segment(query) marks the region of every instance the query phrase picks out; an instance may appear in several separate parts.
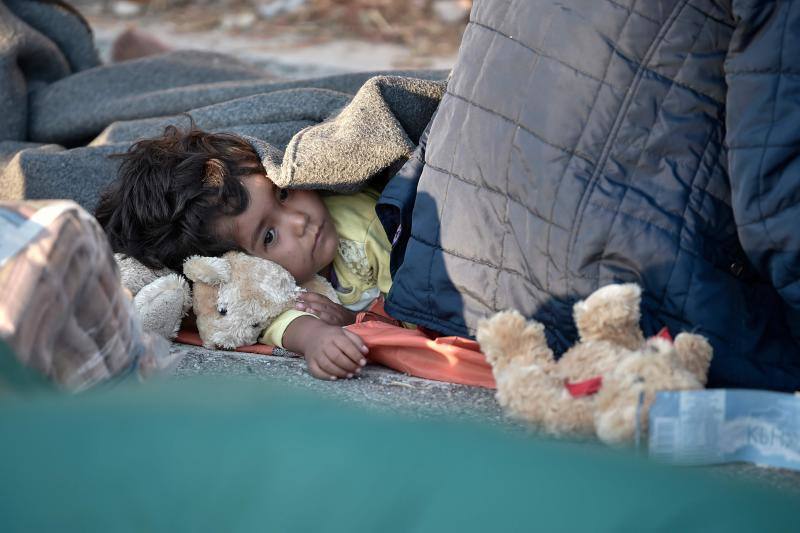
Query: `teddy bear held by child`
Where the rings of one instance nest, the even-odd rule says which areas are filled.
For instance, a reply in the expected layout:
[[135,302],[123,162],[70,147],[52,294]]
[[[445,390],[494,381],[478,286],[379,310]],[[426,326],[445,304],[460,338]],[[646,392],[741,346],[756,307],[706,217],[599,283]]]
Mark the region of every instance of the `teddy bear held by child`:
[[477,339],[493,370],[497,386],[497,400],[511,416],[528,421],[548,433],[557,436],[596,436],[606,443],[620,444],[633,441],[637,431],[646,432],[648,411],[657,391],[699,389],[704,387],[713,350],[704,336],[682,332],[672,340],[668,333],[645,339],[639,326],[641,290],[637,284],[606,285],[573,306],[574,316],[580,340],[557,361],[546,342],[543,324],[527,320],[517,311],[503,311],[479,323]]
[[263,330],[281,313],[294,305],[300,292],[309,291],[325,295],[333,301],[338,302],[337,295],[328,281],[318,275],[300,286],[286,269],[273,262],[236,251],[226,253],[219,257],[192,256],[183,263],[184,275],[194,282],[193,305],[198,331],[205,347],[212,348],[220,347],[230,349],[255,343]]
[[[192,256],[184,262],[184,276],[166,269],[156,270],[148,268],[134,258],[115,254],[123,285],[133,298],[134,308],[145,330],[154,332],[166,338],[174,338],[180,328],[182,320],[191,307],[194,311],[198,332],[205,347],[233,349],[255,343],[263,330],[282,312],[293,306],[301,292],[309,291],[321,294],[338,303],[338,296],[329,282],[318,275],[299,286],[289,272],[275,262],[234,251],[218,257]],[[192,281],[194,290],[190,288],[186,277]]]

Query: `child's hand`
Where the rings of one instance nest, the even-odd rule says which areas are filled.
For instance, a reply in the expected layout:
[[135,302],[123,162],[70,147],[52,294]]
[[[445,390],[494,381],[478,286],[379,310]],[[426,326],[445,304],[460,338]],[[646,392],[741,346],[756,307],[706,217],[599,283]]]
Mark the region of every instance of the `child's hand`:
[[282,342],[285,349],[304,355],[310,372],[316,378],[329,380],[343,378],[350,378],[357,374],[366,363],[365,354],[369,351],[359,336],[338,326],[332,326],[313,316],[304,315],[296,318],[289,324],[284,332]]
[[316,319],[317,325],[306,339],[304,355],[310,372],[313,376],[320,379],[333,380],[340,378],[351,378],[361,371],[361,367],[367,363],[364,355],[369,351],[359,336],[341,327],[326,324]]
[[355,323],[356,313],[320,294],[312,292],[305,292],[300,294],[298,303],[296,304],[295,308],[301,311],[305,311],[315,315],[328,324],[336,326],[346,326]]

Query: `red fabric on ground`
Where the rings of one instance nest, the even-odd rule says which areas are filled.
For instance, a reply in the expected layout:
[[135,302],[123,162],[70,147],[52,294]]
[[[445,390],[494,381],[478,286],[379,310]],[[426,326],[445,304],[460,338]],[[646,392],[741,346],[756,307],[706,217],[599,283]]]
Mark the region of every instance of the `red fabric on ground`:
[[[198,332],[195,330],[181,329],[173,340],[176,342],[191,345],[202,346],[203,344]],[[251,345],[238,347],[235,351],[245,352],[266,355],[272,355],[274,350],[274,346],[263,344],[255,344]]]
[[469,339],[458,337],[443,337],[431,338],[418,329],[408,329],[401,326],[384,311],[382,298],[378,298],[366,312],[358,314],[356,323],[346,328],[362,337],[369,350],[368,359],[393,369],[418,377],[440,381],[492,388],[496,387],[491,367],[480,350],[478,343]]

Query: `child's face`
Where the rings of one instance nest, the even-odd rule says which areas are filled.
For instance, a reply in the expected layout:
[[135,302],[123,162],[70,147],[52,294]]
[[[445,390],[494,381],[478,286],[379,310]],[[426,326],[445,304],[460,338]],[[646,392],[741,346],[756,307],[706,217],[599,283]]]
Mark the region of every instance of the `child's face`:
[[262,174],[245,177],[242,181],[249,194],[249,203],[247,209],[239,215],[227,219],[222,223],[227,229],[226,233],[232,236],[239,246],[250,254],[273,261],[287,269],[298,283],[304,283],[333,261],[338,247],[338,236],[329,212],[316,191],[280,189]]

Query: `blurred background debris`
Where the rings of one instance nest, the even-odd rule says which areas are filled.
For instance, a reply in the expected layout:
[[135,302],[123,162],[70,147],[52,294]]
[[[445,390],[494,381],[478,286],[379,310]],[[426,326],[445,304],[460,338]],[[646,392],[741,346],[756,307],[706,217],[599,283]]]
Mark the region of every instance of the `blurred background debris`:
[[[289,79],[361,70],[396,68],[450,68],[454,62],[460,39],[469,18],[472,0],[411,0],[404,2],[389,0],[90,0],[72,0],[74,4],[92,25],[102,57],[107,61],[111,59],[113,41],[126,31],[149,35],[156,51],[161,44],[171,48],[192,48],[219,51],[265,66],[275,74]],[[127,58],[124,50],[117,50],[119,61]]]

